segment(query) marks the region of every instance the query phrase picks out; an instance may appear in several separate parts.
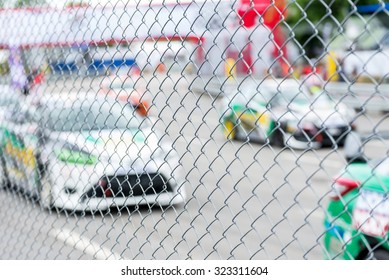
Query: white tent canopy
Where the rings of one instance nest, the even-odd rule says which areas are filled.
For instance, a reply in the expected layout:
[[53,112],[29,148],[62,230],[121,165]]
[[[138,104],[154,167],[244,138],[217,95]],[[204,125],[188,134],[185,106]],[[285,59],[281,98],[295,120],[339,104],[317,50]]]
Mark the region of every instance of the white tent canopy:
[[231,5],[227,2],[212,3],[208,1],[203,3],[194,2],[185,4],[155,5],[126,5],[68,8],[62,9],[48,8],[26,9],[6,9],[0,10],[0,45],[7,46],[13,46],[30,47],[35,46],[85,43],[115,40],[125,40],[130,41],[135,39],[144,40],[148,38],[165,38],[179,37],[184,39],[188,36],[201,38],[210,36],[209,24],[218,18],[221,23],[232,10]]
[[[195,1],[184,3],[158,5],[146,4],[110,4],[94,6],[67,8],[36,8],[4,9],[0,10],[0,46],[22,48],[93,45],[102,43],[108,45],[113,42],[127,42],[129,46],[125,54],[132,55],[140,64],[142,53],[148,60],[152,59],[151,53],[155,54],[157,62],[161,58],[156,56],[157,51],[159,56],[166,52],[155,45],[155,51],[147,52],[146,47],[156,41],[168,41],[172,39],[193,42],[197,45],[202,44],[200,48],[194,47],[178,46],[181,52],[187,52],[186,58],[193,60],[192,52],[196,51],[198,55],[196,60],[202,73],[224,75],[228,53],[227,49],[233,50],[238,53],[243,53],[250,40],[250,34],[255,31],[241,26],[237,17],[236,8],[236,1],[227,0],[223,1]],[[257,45],[262,41],[271,39],[266,35],[263,39],[258,39],[252,44]],[[251,61],[258,61],[258,53],[253,53]],[[260,50],[262,56],[270,56],[269,51]],[[168,49],[173,51],[173,44],[169,44]],[[240,55],[235,55],[238,61]],[[257,63],[255,67],[260,70]]]

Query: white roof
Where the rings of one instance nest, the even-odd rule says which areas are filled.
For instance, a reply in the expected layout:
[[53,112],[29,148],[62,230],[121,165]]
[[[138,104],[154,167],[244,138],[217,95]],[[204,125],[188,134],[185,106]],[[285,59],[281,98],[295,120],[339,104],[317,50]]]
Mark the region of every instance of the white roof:
[[208,1],[202,4],[191,2],[182,4],[156,5],[122,5],[70,8],[58,9],[54,8],[20,9],[0,9],[0,26],[8,26],[0,32],[0,45],[11,46],[37,46],[57,44],[75,44],[116,40],[131,40],[136,39],[143,40],[153,38],[166,38],[179,37],[184,39],[188,36],[197,38],[201,38],[207,30],[206,26],[215,13],[222,19],[228,17],[228,13],[231,12],[231,4],[225,1],[215,3]]

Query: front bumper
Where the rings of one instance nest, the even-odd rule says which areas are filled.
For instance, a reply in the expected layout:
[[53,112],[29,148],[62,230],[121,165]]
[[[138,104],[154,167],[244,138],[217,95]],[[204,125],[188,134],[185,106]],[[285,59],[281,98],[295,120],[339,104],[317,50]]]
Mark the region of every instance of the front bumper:
[[182,179],[182,171],[178,168],[173,169],[165,162],[154,162],[143,168],[123,168],[123,166],[114,168],[111,164],[104,165],[100,162],[95,165],[77,165],[64,163],[59,161],[51,162],[49,176],[51,187],[52,203],[54,207],[74,211],[84,211],[105,210],[112,207],[116,207],[138,205],[148,205],[151,207],[155,205],[166,206],[182,203],[185,198],[184,183]]
[[309,129],[295,130],[292,134],[291,132],[287,133],[285,139],[286,145],[292,148],[299,149],[315,148],[326,147],[336,145],[342,146],[350,129],[348,126],[341,126],[325,128],[325,129],[314,126]]
[[324,248],[324,254],[326,259],[331,259],[352,260],[356,259],[363,249],[364,249],[362,245],[363,243],[361,234],[357,234],[357,231],[349,225],[342,223],[343,224],[329,222],[328,218],[327,216],[324,223],[325,233],[323,237]]

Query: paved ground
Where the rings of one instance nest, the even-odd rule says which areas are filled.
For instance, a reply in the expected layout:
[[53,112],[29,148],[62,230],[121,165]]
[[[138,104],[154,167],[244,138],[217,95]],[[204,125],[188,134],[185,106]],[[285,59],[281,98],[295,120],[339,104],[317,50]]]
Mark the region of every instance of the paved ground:
[[[189,88],[194,79],[187,77],[146,76],[140,83],[146,90],[146,96],[152,100],[151,115],[155,121],[155,126],[169,135],[180,156],[185,173],[187,198],[183,205],[163,209],[156,207],[152,209],[132,207],[104,212],[99,215],[70,216],[41,210],[38,205],[11,191],[0,191],[0,235],[1,259],[105,259],[109,258],[152,259],[323,259],[323,253],[320,239],[323,233],[323,215],[332,178],[345,163],[341,149],[337,150],[329,148],[306,152],[277,148],[259,144],[238,142],[225,142],[219,126],[219,113],[220,101],[206,93],[194,93]],[[98,79],[92,80],[80,77],[76,79],[52,81],[46,91],[60,91],[97,90],[100,83]],[[388,128],[388,123],[383,115],[362,115],[357,120],[360,130],[368,131],[373,127]],[[384,143],[373,144],[367,149],[371,155],[379,155],[385,147]]]

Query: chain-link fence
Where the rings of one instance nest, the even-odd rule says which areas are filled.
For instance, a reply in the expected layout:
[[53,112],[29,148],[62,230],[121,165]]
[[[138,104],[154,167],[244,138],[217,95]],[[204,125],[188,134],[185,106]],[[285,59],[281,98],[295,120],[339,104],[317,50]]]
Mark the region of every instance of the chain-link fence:
[[361,1],[267,0],[135,1],[82,2],[0,1],[0,62],[1,96],[0,100],[1,148],[0,237],[1,259],[344,259],[389,258],[388,230],[389,226],[389,162],[387,158],[387,132],[389,53],[388,4],[381,0]]

